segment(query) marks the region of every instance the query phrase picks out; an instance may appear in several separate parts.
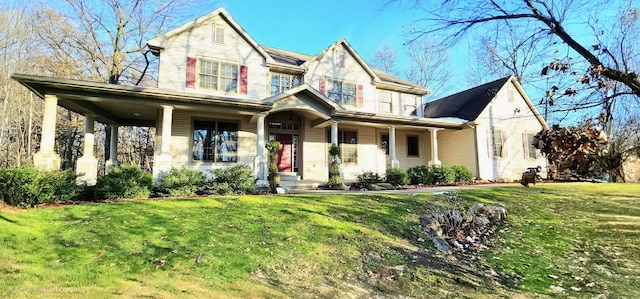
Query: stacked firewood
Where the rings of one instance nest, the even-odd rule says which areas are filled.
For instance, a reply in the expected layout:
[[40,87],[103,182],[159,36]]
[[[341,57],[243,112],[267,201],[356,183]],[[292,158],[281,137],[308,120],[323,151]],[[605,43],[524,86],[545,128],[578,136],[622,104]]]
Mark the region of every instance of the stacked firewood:
[[562,128],[557,125],[552,126],[552,128],[541,131],[534,136],[532,145],[545,154],[549,163],[549,167],[548,174],[549,178],[564,178],[568,176],[586,177],[593,173],[594,169],[598,164],[598,159],[606,153],[606,136],[603,131],[595,128],[592,121],[586,121],[575,127],[568,127]]

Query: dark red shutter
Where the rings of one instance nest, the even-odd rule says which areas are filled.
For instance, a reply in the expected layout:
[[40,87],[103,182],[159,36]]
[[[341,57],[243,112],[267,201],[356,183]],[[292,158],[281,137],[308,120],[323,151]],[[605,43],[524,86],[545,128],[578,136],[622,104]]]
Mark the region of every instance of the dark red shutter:
[[358,85],[357,88],[357,107],[362,108],[364,103],[363,85]]
[[187,57],[186,79],[186,87],[189,88],[195,88],[196,78],[196,67],[197,59],[192,57]]
[[240,94],[247,94],[248,92],[248,66],[243,65],[241,66],[240,67]]
[[326,86],[326,80],[324,78],[320,78],[319,85],[320,93],[321,93],[326,96],[327,95]]

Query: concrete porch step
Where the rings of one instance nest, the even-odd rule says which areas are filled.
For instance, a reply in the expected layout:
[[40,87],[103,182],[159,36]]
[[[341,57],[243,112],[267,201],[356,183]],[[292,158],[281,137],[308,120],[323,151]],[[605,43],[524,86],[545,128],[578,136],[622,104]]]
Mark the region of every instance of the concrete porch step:
[[326,182],[312,181],[299,180],[295,181],[291,180],[282,180],[282,178],[281,177],[280,186],[280,187],[284,187],[289,189],[290,190],[313,190],[318,189],[319,185],[326,184]]
[[300,181],[301,179],[301,177],[295,172],[279,172],[280,177],[281,181]]

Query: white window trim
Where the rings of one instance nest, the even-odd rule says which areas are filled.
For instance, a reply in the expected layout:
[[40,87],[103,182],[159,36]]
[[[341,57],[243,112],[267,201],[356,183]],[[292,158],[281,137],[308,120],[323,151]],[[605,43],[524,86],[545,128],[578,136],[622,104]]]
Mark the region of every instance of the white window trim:
[[[197,58],[196,71],[196,85],[199,89],[208,90],[227,93],[239,93],[240,83],[240,65],[236,63],[227,61],[210,58],[204,57]],[[216,89],[204,87],[200,86],[201,82],[200,78],[201,74],[201,69],[202,61],[213,62],[218,64],[217,86]],[[228,91],[221,89],[221,80],[222,76],[221,71],[221,64],[226,64],[231,65],[236,67],[236,86],[235,90]]]
[[[225,42],[225,33],[226,31],[224,27],[219,25],[214,25],[213,28],[213,42],[219,44],[224,44]],[[219,30],[221,31],[221,35],[219,34]]]
[[[340,85],[340,98],[338,104],[344,106],[353,107],[357,107],[358,105],[358,84],[352,81],[333,79],[328,78],[327,80],[326,78],[326,86],[327,94],[328,98],[332,90],[330,87],[332,87],[334,83],[339,83]],[[347,84],[353,85],[354,89],[353,100],[353,104],[349,104],[345,103],[344,98],[344,85]]]
[[[393,104],[393,94],[391,91],[383,90],[379,90],[378,93],[379,102],[378,100],[379,110],[379,112],[384,113],[389,113],[393,114],[394,113]],[[382,109],[383,100],[381,95],[384,93],[389,95],[388,99],[389,109],[388,111]]]

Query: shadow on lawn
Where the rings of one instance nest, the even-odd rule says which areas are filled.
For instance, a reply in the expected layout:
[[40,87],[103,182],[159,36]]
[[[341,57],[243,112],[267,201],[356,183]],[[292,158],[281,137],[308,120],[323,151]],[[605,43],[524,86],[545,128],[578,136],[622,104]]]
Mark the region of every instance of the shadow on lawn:
[[0,214],[0,220],[2,220],[12,223],[17,223],[17,221],[7,218],[4,216]]

